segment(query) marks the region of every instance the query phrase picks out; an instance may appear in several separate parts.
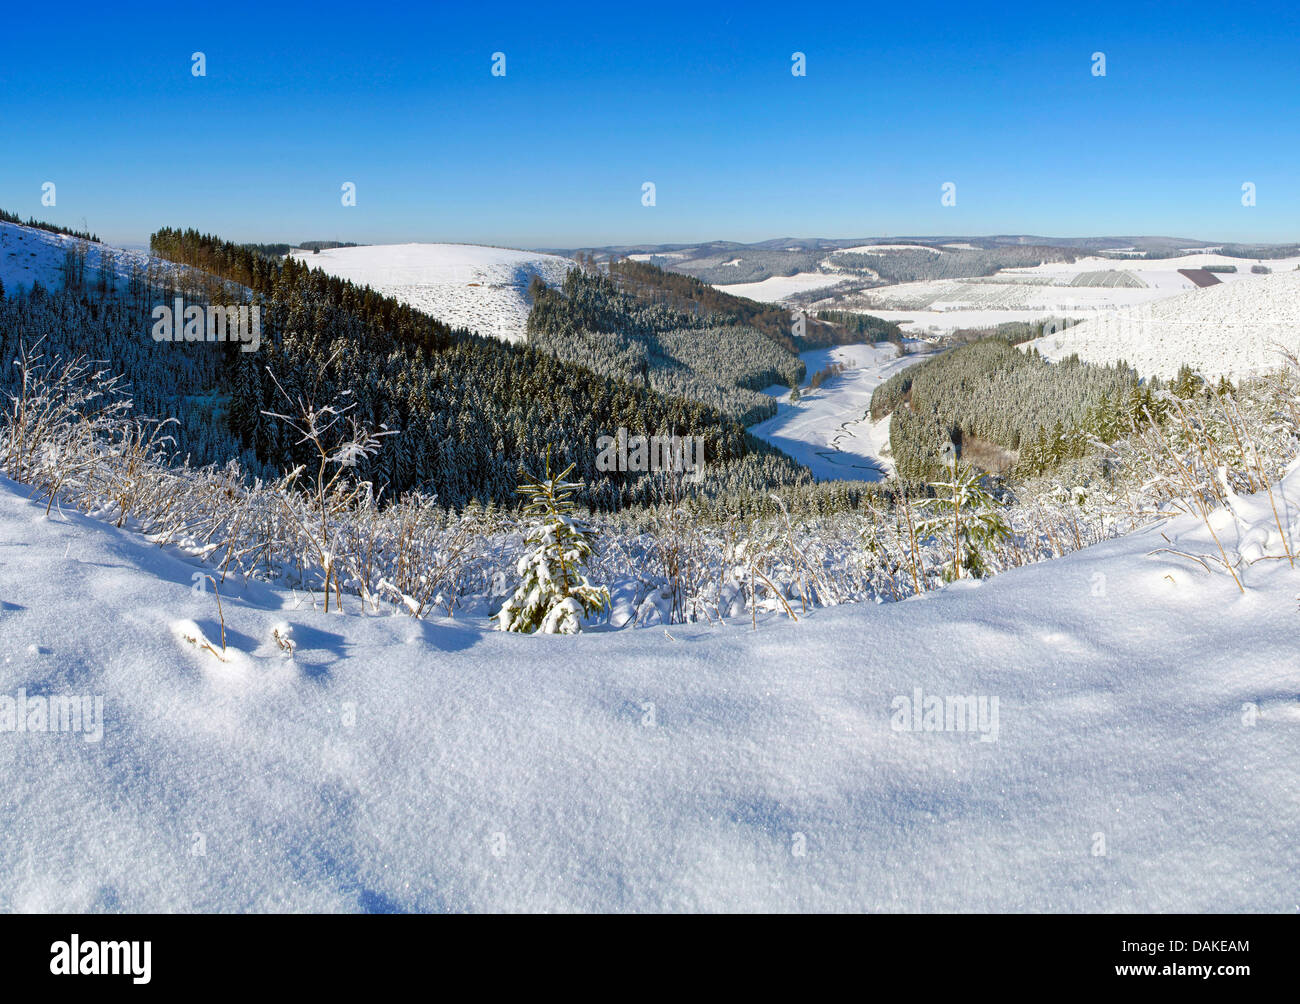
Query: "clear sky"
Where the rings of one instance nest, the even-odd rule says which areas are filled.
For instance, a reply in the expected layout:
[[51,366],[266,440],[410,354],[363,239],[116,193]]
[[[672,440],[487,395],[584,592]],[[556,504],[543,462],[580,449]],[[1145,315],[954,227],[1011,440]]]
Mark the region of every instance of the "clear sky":
[[[112,242],[138,242],[162,225],[194,226],[237,241],[461,241],[531,247],[808,236],[1023,233],[1055,235],[1160,234],[1219,240],[1293,241],[1300,237],[1300,15],[1295,4],[1102,3],[627,3],[274,3],[71,3],[6,5],[0,64],[0,208],[92,230]],[[41,206],[41,184],[56,182],[57,206]],[[341,206],[342,183],[357,185],[357,206]],[[205,53],[207,76],[192,76],[191,53]],[[506,53],[506,76],[491,75],[493,52]],[[806,77],[790,73],[795,51],[806,53]],[[941,206],[943,183],[956,184],[956,206]],[[656,184],[656,206],[641,205],[645,181]],[[1106,76],[1091,73],[1095,51],[1106,53]],[[1241,205],[1245,182],[1256,185],[1256,206]]]

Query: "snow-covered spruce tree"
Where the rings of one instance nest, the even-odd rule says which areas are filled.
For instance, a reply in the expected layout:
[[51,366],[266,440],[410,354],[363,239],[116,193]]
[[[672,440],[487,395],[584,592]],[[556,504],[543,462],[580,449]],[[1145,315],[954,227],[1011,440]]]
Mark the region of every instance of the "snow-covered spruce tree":
[[930,483],[937,495],[917,503],[928,515],[918,523],[917,534],[951,542],[953,560],[944,567],[943,579],[950,582],[963,577],[963,570],[977,579],[984,576],[986,569],[983,553],[987,548],[1009,538],[1011,531],[1001,512],[1001,506],[997,499],[981,485],[979,475],[968,465],[960,465],[954,453],[948,469],[950,480]]
[[592,585],[583,573],[583,568],[592,555],[596,532],[573,516],[572,496],[582,483],[566,481],[576,465],[571,464],[557,477],[552,477],[548,457],[545,480],[531,479],[516,490],[528,499],[524,515],[534,521],[525,538],[526,552],[518,559],[516,570],[522,581],[497,614],[498,628],[504,631],[573,634],[581,631],[583,618],[606,608],[610,601],[609,589]]

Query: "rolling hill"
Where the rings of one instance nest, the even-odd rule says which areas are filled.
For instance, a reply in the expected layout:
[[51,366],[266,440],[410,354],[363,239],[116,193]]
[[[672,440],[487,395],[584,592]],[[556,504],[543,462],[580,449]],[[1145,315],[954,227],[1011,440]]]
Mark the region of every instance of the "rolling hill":
[[507,341],[522,341],[530,304],[526,290],[535,275],[554,287],[576,263],[570,259],[554,255],[487,246],[460,244],[413,243],[326,249],[318,253],[294,250],[294,257],[333,276],[372,288],[453,327],[462,327]]
[[1028,343],[1055,361],[1076,353],[1085,362],[1108,363],[1125,360],[1145,376],[1173,377],[1184,363],[1208,378],[1238,378],[1279,366],[1278,345],[1294,351],[1300,349],[1300,270],[1267,275],[1254,276],[1111,312]]

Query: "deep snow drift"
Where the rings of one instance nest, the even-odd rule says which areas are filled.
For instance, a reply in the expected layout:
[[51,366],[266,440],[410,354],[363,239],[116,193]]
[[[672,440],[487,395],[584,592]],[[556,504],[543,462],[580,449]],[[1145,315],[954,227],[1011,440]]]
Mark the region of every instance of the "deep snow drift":
[[548,254],[477,245],[423,243],[326,249],[317,254],[296,250],[293,256],[327,273],[377,290],[454,327],[467,327],[483,335],[514,341],[522,339],[530,306],[526,291],[534,275],[551,285],[561,284],[567,271],[576,265],[571,259]]
[[[103,739],[49,731],[0,731],[0,910],[1001,910],[1300,911],[1300,673],[1295,662],[1298,574],[1282,559],[1249,565],[1242,596],[1229,576],[1154,550],[1167,544],[1197,555],[1215,549],[1204,526],[1186,517],[1055,560],[896,604],[824,608],[797,623],[770,618],[750,632],[747,622],[544,637],[493,634],[484,623],[361,615],[355,599],[343,615],[319,613],[302,594],[228,581],[222,588],[225,658],[216,597],[194,587],[199,566],[123,530],[29,500],[24,489],[0,479],[0,729],[19,694],[103,697]],[[900,731],[899,700],[921,694],[998,699],[995,733]],[[1254,497],[1212,517],[1226,547],[1277,549],[1268,500]],[[1285,483],[1292,534],[1300,532],[1300,474]],[[297,646],[287,659],[272,632]]]

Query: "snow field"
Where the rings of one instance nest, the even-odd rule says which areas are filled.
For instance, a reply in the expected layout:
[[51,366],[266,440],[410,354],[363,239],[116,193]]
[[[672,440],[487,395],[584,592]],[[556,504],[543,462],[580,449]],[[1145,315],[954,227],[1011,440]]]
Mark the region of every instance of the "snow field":
[[82,244],[86,249],[86,274],[88,285],[97,283],[103,270],[108,269],[116,286],[124,285],[131,274],[131,267],[172,269],[177,266],[151,257],[145,252],[117,248],[0,220],[0,279],[8,296],[16,295],[21,287],[29,291],[37,280],[47,289],[61,288],[63,284],[63,267],[67,250]]
[[577,265],[571,259],[539,253],[476,245],[415,243],[326,249],[318,254],[295,250],[292,256],[328,273],[374,289],[455,327],[463,327],[508,341],[523,340],[530,306],[526,291],[534,275],[551,285],[561,284],[567,271]]
[[[6,797],[0,801],[0,908],[8,910],[781,910],[1294,911],[1300,908],[1300,720],[1294,650],[1296,577],[1283,560],[1249,566],[1244,597],[1228,576],[1153,550],[1166,544],[1155,527],[1060,559],[902,603],[821,609],[805,620],[560,637],[506,636],[476,622],[320,613],[299,593],[229,581],[221,588],[230,661],[224,662],[177,637],[198,628],[210,641],[221,634],[213,594],[192,589],[193,563],[73,512],[50,515],[7,481],[0,485],[0,695],[90,693],[105,698],[104,738],[0,731]],[[898,730],[898,700],[922,695],[998,698],[998,740],[967,732]],[[1230,548],[1272,522],[1267,498],[1250,498],[1220,528]],[[1185,517],[1161,527],[1179,549],[1200,554],[1214,549],[1203,525]],[[271,634],[288,626],[297,648],[287,659]],[[1285,482],[1293,535],[1300,479]]]
[[1278,347],[1300,351],[1300,272],[1292,271],[1252,277],[1247,281],[1224,283],[1090,320],[1029,343],[1050,359],[1060,359],[1075,352],[1086,362],[1107,363],[1125,360],[1145,376],[1173,377],[1184,362],[1209,379],[1224,375],[1234,378],[1277,368],[1281,363]]
[[773,303],[779,302],[795,294],[811,290],[825,289],[853,279],[852,275],[841,273],[819,273],[800,273],[790,276],[774,276],[759,282],[724,284],[713,284],[715,289],[726,293],[759,301]]

